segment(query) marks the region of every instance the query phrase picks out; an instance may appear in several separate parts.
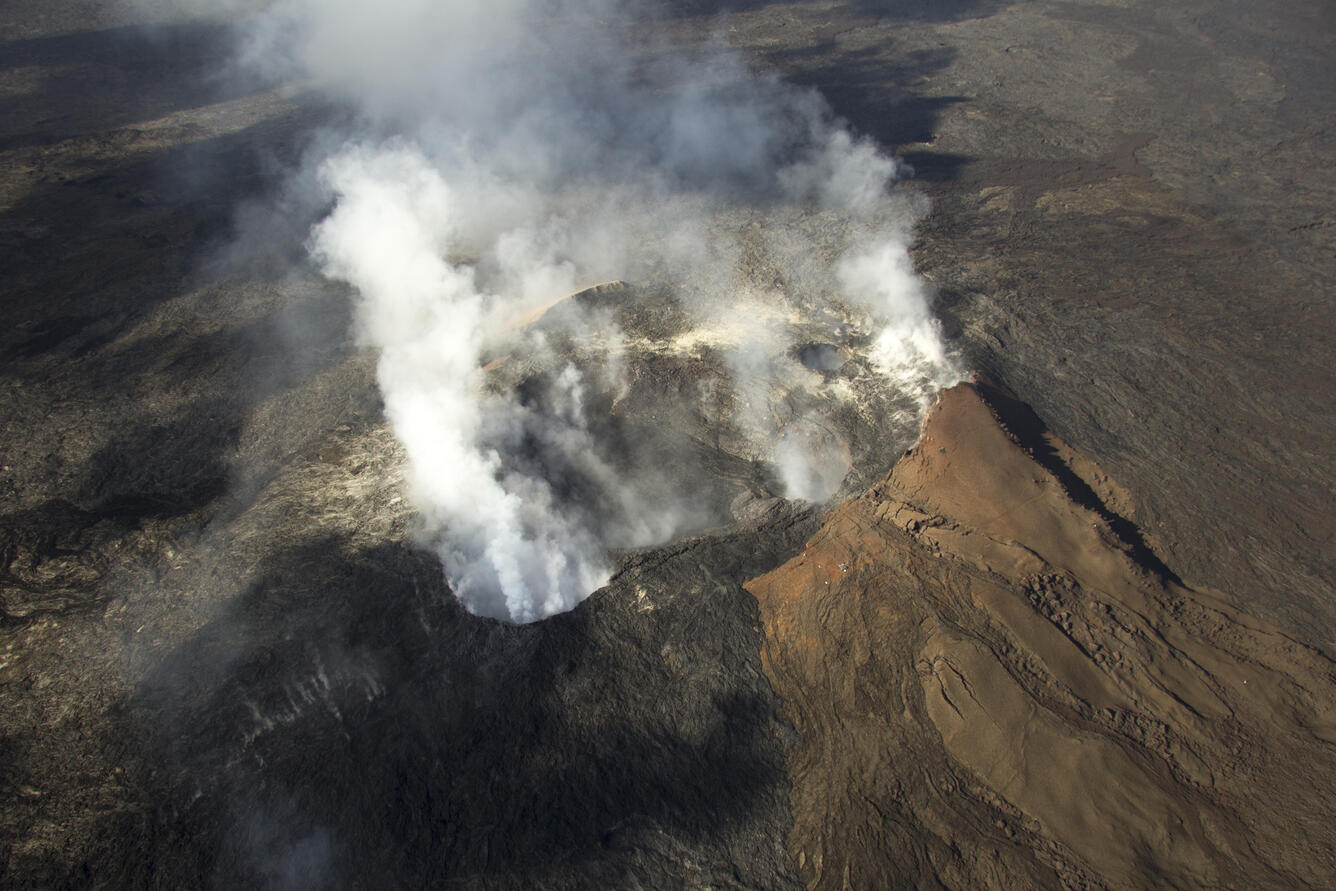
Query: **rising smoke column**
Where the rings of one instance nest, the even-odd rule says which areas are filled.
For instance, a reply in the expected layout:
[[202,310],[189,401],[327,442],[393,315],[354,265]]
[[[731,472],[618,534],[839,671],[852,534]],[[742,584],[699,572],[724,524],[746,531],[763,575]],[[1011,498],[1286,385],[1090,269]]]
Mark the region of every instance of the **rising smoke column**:
[[[338,199],[335,209],[313,232],[312,251],[328,274],[351,283],[360,293],[359,319],[365,338],[379,349],[378,380],[384,395],[387,415],[408,454],[410,488],[459,596],[477,611],[525,622],[567,609],[606,579],[599,541],[556,508],[541,480],[508,477],[499,453],[479,447],[487,424],[516,408],[480,392],[477,381],[486,314],[500,300],[479,290],[472,268],[444,260],[459,225],[457,203],[448,185],[417,151],[407,147],[351,148],[324,163],[321,174]],[[569,290],[569,273],[553,267],[547,285]],[[567,419],[579,426],[575,413]]]
[[[411,497],[456,593],[473,611],[524,623],[569,609],[607,579],[606,547],[657,544],[679,529],[639,518],[627,481],[618,479],[587,429],[581,373],[570,367],[556,377],[544,412],[486,388],[480,366],[490,344],[537,350],[507,323],[591,283],[650,275],[672,279],[699,319],[721,319],[744,284],[737,270],[738,246],[720,227],[739,207],[767,221],[777,257],[798,270],[790,285],[858,307],[882,329],[872,357],[893,385],[923,400],[959,374],[943,347],[906,249],[918,207],[887,188],[899,173],[896,162],[846,130],[817,95],[753,73],[722,46],[688,58],[655,41],[640,25],[653,9],[613,0],[390,0],[380,3],[292,0],[256,20],[246,56],[253,63],[305,77],[358,112],[359,123],[319,165],[334,208],[311,234],[310,253],[324,273],[356,289],[360,337],[379,351],[378,379],[390,421],[406,450]],[[829,455],[766,422],[759,411],[752,426],[759,453],[769,454],[792,497],[824,499],[834,492]],[[740,391],[762,394],[792,367],[772,333],[758,332],[755,350],[735,354],[734,377]],[[560,465],[599,482],[620,522],[611,525],[563,503],[541,467]],[[782,221],[805,208],[838,216],[847,233],[837,261],[811,269],[812,246]],[[534,430],[552,457],[535,469],[516,458]]]

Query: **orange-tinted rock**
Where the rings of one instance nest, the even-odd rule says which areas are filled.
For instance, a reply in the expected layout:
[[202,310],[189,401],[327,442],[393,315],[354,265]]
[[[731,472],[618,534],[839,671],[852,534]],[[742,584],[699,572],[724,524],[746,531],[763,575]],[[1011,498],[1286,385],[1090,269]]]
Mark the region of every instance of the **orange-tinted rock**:
[[795,824],[789,842],[801,875],[811,888],[943,884],[954,887],[1223,885],[1289,887],[1336,884],[1336,810],[1328,793],[1336,786],[1336,689],[1332,661],[1274,628],[1237,611],[1218,595],[1182,584],[1134,538],[1106,500],[1119,491],[1095,467],[1047,432],[1021,445],[976,388],[964,384],[945,392],[928,414],[919,444],[871,491],[836,508],[801,555],[747,585],[760,604],[766,635],[763,664],[803,740],[789,758]]

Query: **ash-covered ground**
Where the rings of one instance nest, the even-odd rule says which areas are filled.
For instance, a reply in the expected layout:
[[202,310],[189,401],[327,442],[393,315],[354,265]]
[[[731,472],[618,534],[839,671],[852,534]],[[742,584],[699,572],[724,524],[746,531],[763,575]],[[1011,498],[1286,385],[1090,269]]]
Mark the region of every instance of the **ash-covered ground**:
[[[774,447],[787,429],[807,451],[805,484],[834,503],[878,482],[918,436],[919,399],[890,385],[871,357],[879,329],[856,307],[794,293],[736,313],[730,329],[647,275],[583,291],[617,274],[574,283],[579,294],[505,329],[545,338],[541,362],[490,344],[476,357],[485,390],[540,405],[569,364],[595,379],[610,363],[605,336],[578,320],[616,318],[619,375],[586,393],[594,431],[622,480],[651,480],[673,496],[664,543],[619,538],[623,508],[583,472],[532,463],[606,545],[607,585],[572,610],[526,626],[471,615],[451,591],[377,376],[383,346],[367,341],[354,286],[325,277],[311,255],[311,229],[334,205],[310,205],[295,175],[357,116],[337,97],[237,62],[234,26],[149,6],[113,13],[96,4],[15,2],[0,7],[0,214],[5,302],[0,608],[0,838],[6,887],[323,887],[438,886],[789,887],[839,879],[797,859],[814,814],[878,814],[877,793],[853,809],[814,800],[858,785],[793,760],[835,723],[785,710],[762,665],[763,615],[743,584],[801,553],[825,508],[798,498]],[[678,3],[635,30],[666,54],[731,45],[745,67],[815,91],[859,133],[914,167],[897,189],[931,199],[911,252],[949,351],[1004,385],[1119,484],[1102,497],[1176,583],[1205,586],[1318,653],[1334,644],[1332,573],[1332,134],[1332,14],[1278,4],[889,3]],[[857,833],[822,827],[827,859],[901,871],[861,877],[863,887],[1006,880],[977,866],[1014,826],[1008,858],[1029,881],[1124,886],[1157,874],[1104,868],[1052,838],[1022,792],[946,810],[973,874],[951,865],[960,851],[902,829],[877,835],[890,854],[864,859]],[[784,335],[760,392],[740,385],[737,356],[754,333],[739,318]],[[1257,883],[1330,885],[1331,866],[1301,857],[1275,866],[1264,851],[1245,861]],[[981,776],[979,747],[931,738],[932,756],[962,788]],[[778,265],[760,248],[730,256],[743,278],[773,284]],[[1228,769],[1231,783],[1267,758],[1265,735],[1242,735],[1252,748]],[[1318,816],[1259,808],[1269,833]],[[1180,778],[1144,753],[1128,756],[1170,790]],[[1122,719],[1077,717],[1077,734],[1109,732]],[[750,208],[725,219],[748,242]],[[877,789],[896,788],[894,770],[877,767]]]

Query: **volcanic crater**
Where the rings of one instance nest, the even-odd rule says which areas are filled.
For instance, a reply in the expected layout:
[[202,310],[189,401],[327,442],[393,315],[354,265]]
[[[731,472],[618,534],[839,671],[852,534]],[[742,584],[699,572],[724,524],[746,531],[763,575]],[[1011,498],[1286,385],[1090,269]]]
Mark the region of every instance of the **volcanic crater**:
[[[608,580],[571,609],[525,625],[473,614],[451,586],[383,389],[383,354],[358,337],[357,290],[311,268],[308,246],[332,199],[296,175],[312,145],[356,115],[305,81],[216,76],[234,62],[237,26],[190,5],[5,4],[0,69],[0,227],[9,323],[0,334],[4,458],[0,470],[0,881],[6,887],[970,888],[1329,887],[1336,885],[1336,698],[1331,343],[1333,143],[1319,122],[1336,113],[1329,12],[1278,3],[731,3],[667,3],[619,28],[666,60],[709,58],[720,38],[764,81],[816,90],[850,128],[913,166],[904,199],[922,212],[909,255],[948,351],[971,376],[939,391],[900,387],[876,360],[880,320],[837,294],[795,286],[832,262],[851,227],[826,207],[726,207],[714,231],[738,232],[737,280],[724,293],[645,274],[551,293],[497,319],[463,363],[479,397],[512,412],[478,436],[597,537]],[[577,410],[585,438],[552,443]]]

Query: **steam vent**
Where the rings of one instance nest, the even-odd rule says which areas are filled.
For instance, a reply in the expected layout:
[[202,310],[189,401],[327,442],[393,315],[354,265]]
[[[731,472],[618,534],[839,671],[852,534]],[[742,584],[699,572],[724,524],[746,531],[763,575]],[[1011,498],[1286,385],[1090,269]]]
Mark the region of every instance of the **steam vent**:
[[975,889],[1336,888],[1336,240],[1336,17],[1325,4],[1208,1],[527,0],[14,2],[0,5],[0,389],[0,888]]

